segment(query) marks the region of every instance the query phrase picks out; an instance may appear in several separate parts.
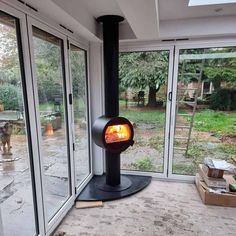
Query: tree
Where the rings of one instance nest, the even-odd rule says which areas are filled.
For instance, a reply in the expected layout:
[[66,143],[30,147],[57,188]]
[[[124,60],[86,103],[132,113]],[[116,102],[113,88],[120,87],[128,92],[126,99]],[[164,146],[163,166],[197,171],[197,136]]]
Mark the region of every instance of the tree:
[[0,84],[8,83],[10,84],[17,85],[19,82],[21,78],[20,73],[19,63],[18,52],[17,42],[16,31],[14,27],[9,26],[2,24],[0,24]]
[[[181,51],[180,56],[179,69],[179,73],[178,80],[186,84],[191,83],[191,81],[197,81],[199,78],[200,72],[202,69],[202,76],[199,80],[207,82],[212,82],[215,90],[220,89],[221,85],[221,82],[226,82],[230,86],[235,86],[236,82],[236,60],[234,55],[235,53],[235,48],[210,48],[208,49],[188,49]],[[206,54],[203,57],[202,54]]]
[[73,96],[77,98],[81,98],[85,104],[86,86],[86,62],[85,51],[84,51],[79,48],[72,45],[71,44],[70,58],[71,74],[72,78]]
[[151,107],[155,107],[157,105],[156,94],[160,90],[161,86],[167,82],[168,68],[168,51],[149,51],[151,52],[145,51],[147,52],[140,52],[122,53],[120,54],[119,69],[120,84],[125,88],[144,89],[148,87],[149,91],[148,98],[148,102],[147,106]]
[[49,41],[43,40],[39,37],[34,37],[33,41],[34,43],[34,55],[36,67],[37,84],[38,88],[39,100],[40,103],[49,102],[54,102],[55,98],[59,96],[62,100],[63,95],[62,84],[63,80],[62,67],[62,63],[61,52],[60,41],[56,40]]
[[213,83],[214,89],[217,90],[221,88],[221,82],[226,82],[229,86],[230,87],[234,87],[236,84],[236,60],[235,56],[233,57],[229,55],[231,54],[235,54],[235,48],[219,48],[218,51],[214,50],[213,53],[220,53],[226,57],[220,58],[208,59],[206,65],[204,69],[203,78],[205,81],[209,81]]

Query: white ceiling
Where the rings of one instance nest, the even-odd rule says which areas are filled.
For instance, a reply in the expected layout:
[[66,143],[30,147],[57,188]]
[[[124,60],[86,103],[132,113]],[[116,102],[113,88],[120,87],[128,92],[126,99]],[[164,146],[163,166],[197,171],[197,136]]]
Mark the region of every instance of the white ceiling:
[[[82,6],[86,8],[93,16],[95,18],[96,18],[103,15],[119,15],[124,16],[123,12],[120,10],[119,5],[118,5],[116,0],[74,0],[69,0],[65,1],[72,7],[70,8],[77,8]],[[59,0],[54,0],[52,1],[56,2]]]
[[96,18],[103,15],[121,15],[126,19],[121,25],[121,31],[120,38],[123,40],[145,40],[179,38],[186,38],[208,36],[215,36],[236,35],[236,29],[235,25],[236,19],[236,4],[232,3],[231,4],[199,6],[188,6],[189,0],[39,0],[23,0],[30,3],[38,9],[40,14],[43,13],[48,17],[60,24],[62,24],[90,41],[94,41],[100,40],[100,28],[96,22]]
[[171,20],[178,19],[197,18],[206,17],[223,16],[236,15],[236,4],[211,5],[205,6],[193,6],[189,7],[188,5],[189,1],[187,0],[159,0],[159,12],[160,20]]

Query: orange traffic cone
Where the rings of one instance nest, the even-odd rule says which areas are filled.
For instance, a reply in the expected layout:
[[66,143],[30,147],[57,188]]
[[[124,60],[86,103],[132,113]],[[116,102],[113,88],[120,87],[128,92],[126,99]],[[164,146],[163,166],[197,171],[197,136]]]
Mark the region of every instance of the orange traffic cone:
[[50,136],[53,135],[54,131],[53,133],[53,128],[52,123],[48,123],[46,129],[46,135]]

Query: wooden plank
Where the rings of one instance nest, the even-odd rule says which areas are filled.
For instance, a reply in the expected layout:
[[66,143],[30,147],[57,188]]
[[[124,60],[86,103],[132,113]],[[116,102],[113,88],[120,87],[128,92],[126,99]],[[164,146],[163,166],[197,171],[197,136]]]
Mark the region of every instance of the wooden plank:
[[75,208],[79,209],[88,208],[97,207],[101,207],[103,206],[103,202],[101,201],[76,201],[75,206]]
[[235,164],[236,164],[236,156],[233,156],[232,159]]

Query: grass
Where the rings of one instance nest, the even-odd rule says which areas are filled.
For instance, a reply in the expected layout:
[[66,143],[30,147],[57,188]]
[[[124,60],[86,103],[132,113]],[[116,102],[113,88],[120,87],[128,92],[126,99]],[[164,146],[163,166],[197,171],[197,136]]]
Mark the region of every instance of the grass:
[[179,163],[175,164],[173,164],[173,174],[184,175],[195,175],[196,172],[198,167],[197,167],[193,164],[188,164],[190,165]]
[[236,112],[232,113],[234,112],[229,113],[217,111],[207,110],[203,110],[201,111],[196,113],[194,126],[196,130],[200,131],[211,132],[220,135],[232,134],[236,134]]
[[[236,112],[232,112],[228,113],[219,111],[207,110],[197,111],[196,116],[195,114],[194,128],[198,131],[210,132],[219,137],[228,134],[236,134]],[[125,117],[133,122],[138,123],[154,124],[158,124],[163,127],[165,123],[165,111],[150,110],[142,109],[137,110],[121,109],[120,115]],[[184,113],[186,112],[181,112]]]
[[149,110],[121,110],[120,112],[120,116],[122,116],[128,119],[133,122],[138,123],[153,124],[157,124],[161,126],[164,126],[165,122],[165,113],[161,111]]
[[157,150],[158,151],[162,151],[162,150],[164,147],[164,137],[157,136],[149,138],[148,142],[148,146]]
[[221,143],[223,144],[218,145],[218,150],[223,153],[230,155],[236,155],[236,146],[233,144],[225,143]]
[[40,103],[39,106],[40,111],[53,111],[54,109],[54,104],[52,103]]
[[145,158],[140,160],[137,160],[133,165],[135,169],[144,171],[148,171],[155,170],[155,166],[153,162],[153,160],[152,160],[148,157]]

